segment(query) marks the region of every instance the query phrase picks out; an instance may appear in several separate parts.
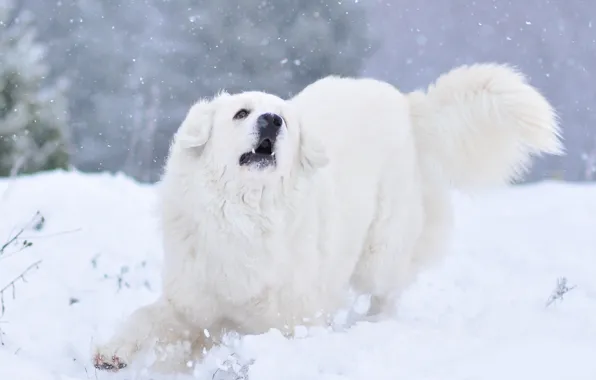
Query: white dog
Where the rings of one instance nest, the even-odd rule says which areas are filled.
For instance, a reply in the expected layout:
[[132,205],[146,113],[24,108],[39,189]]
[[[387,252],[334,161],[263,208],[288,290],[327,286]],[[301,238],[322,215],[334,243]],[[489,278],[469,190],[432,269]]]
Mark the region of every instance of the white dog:
[[117,370],[129,364],[142,352],[154,352],[154,369],[165,371],[180,369],[219,339],[227,329],[255,335],[274,327],[290,335],[296,325],[319,325],[327,323],[327,316],[340,308],[349,288],[372,295],[370,318],[391,316],[400,294],[426,264],[435,263],[445,248],[451,225],[450,188],[470,191],[506,183],[521,176],[529,166],[532,154],[563,154],[556,114],[545,98],[525,81],[523,75],[505,65],[483,64],[457,68],[439,78],[428,91],[403,94],[391,85],[376,80],[327,77],[312,84],[288,101],[262,92],[222,93],[193,105],[175,136],[160,189],[164,246],[163,292],[158,301],[135,311],[109,342],[94,349],[94,361],[97,368]]

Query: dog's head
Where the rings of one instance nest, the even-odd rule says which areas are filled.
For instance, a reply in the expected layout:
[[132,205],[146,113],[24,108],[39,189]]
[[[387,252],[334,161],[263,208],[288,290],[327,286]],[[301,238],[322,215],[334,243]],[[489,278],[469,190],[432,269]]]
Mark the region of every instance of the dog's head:
[[223,92],[210,100],[202,100],[192,106],[174,138],[175,147],[185,150],[197,161],[197,165],[212,171],[225,173],[241,180],[248,177],[252,179],[272,179],[290,175],[297,170],[310,173],[327,163],[327,157],[321,144],[303,130],[300,116],[290,103],[276,96],[261,92],[245,92],[232,95]]

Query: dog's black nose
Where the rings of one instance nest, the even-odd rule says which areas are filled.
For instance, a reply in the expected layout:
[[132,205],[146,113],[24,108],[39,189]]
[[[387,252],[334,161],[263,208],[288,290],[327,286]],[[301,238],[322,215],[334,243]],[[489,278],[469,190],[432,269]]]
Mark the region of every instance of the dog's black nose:
[[258,130],[259,128],[259,134],[274,138],[277,134],[283,123],[283,119],[279,115],[271,113],[266,113],[259,116],[257,120]]

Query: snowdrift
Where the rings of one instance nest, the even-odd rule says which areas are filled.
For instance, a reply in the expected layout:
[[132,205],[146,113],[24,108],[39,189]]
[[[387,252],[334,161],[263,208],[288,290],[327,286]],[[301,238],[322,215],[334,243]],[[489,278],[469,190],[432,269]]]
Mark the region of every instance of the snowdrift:
[[[473,199],[455,196],[457,228],[447,261],[425,272],[405,294],[396,319],[375,324],[361,323],[343,331],[311,330],[290,341],[274,330],[259,336],[231,337],[229,346],[213,349],[192,378],[243,379],[246,369],[251,380],[300,380],[412,379],[463,380],[596,379],[596,186],[546,182],[501,190]],[[118,321],[140,305],[156,299],[160,288],[159,268],[162,254],[155,210],[155,185],[141,185],[122,175],[92,174],[59,171],[0,181],[0,248],[0,271],[4,315],[0,319],[0,380],[159,379],[134,366],[119,374],[97,372],[90,363],[91,341],[107,335]],[[559,286],[560,294],[547,306],[549,299],[556,291],[558,279],[565,277],[567,282]]]

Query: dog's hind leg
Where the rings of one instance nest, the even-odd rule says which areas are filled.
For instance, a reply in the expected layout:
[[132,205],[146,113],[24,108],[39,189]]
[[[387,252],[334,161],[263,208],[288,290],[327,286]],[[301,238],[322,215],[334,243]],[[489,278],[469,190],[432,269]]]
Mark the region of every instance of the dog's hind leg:
[[[401,181],[398,187],[390,186],[381,189],[376,217],[370,227],[368,237],[354,277],[353,283],[357,290],[371,294],[371,303],[367,317],[389,317],[393,312],[400,293],[411,283],[422,270],[440,261],[443,252],[449,250],[445,247],[449,240],[449,234],[452,223],[452,208],[450,194],[444,184],[437,178],[425,172],[419,186],[406,188],[405,181]],[[390,189],[398,190],[391,193]]]
[[411,266],[415,244],[422,230],[424,214],[420,189],[417,179],[411,169],[403,167],[401,173],[411,171],[409,176],[399,176],[400,171],[388,171],[386,177],[378,190],[376,213],[372,223],[369,227],[368,234],[351,282],[357,292],[371,295],[371,303],[368,313],[368,317],[389,317],[393,314],[395,306],[400,294],[412,279]]
[[193,331],[190,327],[167,300],[161,298],[154,303],[142,307],[133,312],[109,341],[94,348],[93,357],[94,365],[97,369],[115,372],[129,366],[139,353],[153,352],[153,362],[147,366],[160,371],[167,371],[184,368],[192,351],[192,346],[197,337],[193,335]]

